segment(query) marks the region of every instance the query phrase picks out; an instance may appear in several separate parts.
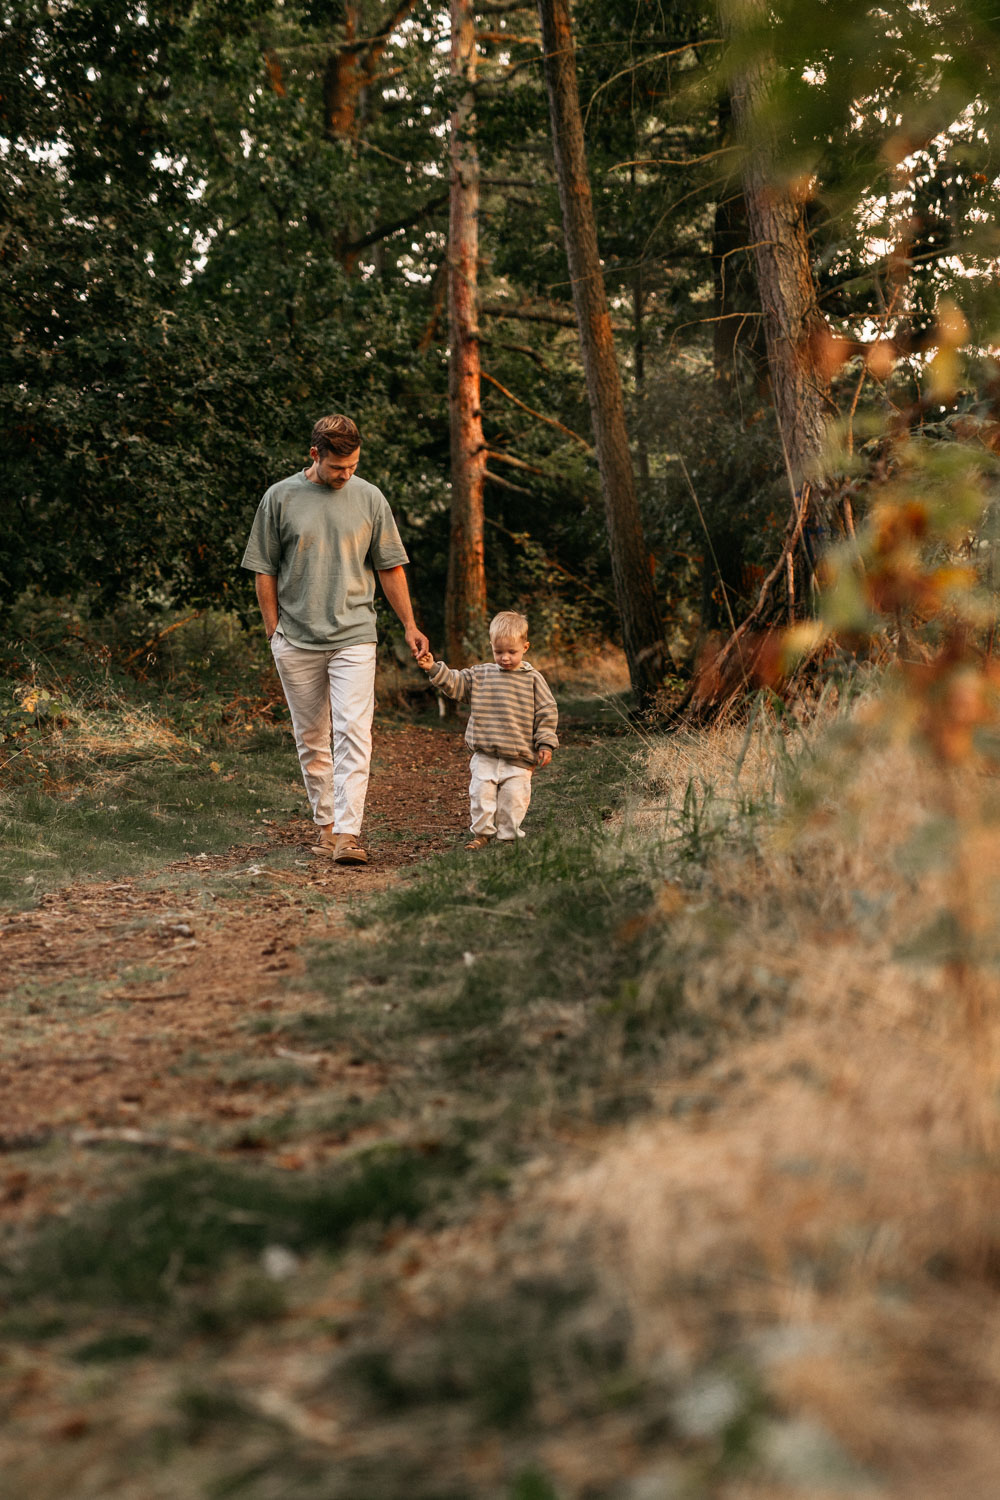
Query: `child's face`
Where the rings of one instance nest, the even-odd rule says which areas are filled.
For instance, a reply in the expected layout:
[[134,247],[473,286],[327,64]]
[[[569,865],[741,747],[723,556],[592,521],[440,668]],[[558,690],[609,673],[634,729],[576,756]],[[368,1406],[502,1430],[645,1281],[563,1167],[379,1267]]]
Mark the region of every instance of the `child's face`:
[[495,662],[505,671],[515,670],[520,664],[529,645],[527,639],[507,640],[498,639],[491,642]]

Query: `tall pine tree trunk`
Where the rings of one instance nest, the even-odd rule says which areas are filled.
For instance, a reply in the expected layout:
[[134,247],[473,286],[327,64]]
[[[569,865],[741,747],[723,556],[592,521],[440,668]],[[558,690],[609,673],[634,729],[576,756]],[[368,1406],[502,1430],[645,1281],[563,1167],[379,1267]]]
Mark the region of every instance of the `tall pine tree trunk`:
[[[323,79],[323,106],[324,132],[328,139],[349,142],[356,157],[370,111],[369,89],[375,79],[377,67],[397,31],[414,7],[416,0],[401,0],[374,35],[358,38],[358,30],[363,24],[359,0],[345,0],[341,11],[342,39],[327,58]],[[363,248],[373,244],[373,257],[377,262],[382,253],[381,240],[368,238],[359,228],[348,200],[334,239],[335,252],[348,274],[353,274]],[[269,59],[268,65],[273,81],[274,69]]]
[[479,167],[475,141],[474,99],[472,93],[476,63],[474,17],[468,0],[451,0],[451,74],[468,84],[452,114],[450,124],[450,200],[448,262],[449,339],[450,348],[449,387],[451,465],[451,523],[445,607],[446,648],[449,662],[458,666],[481,657],[485,649],[486,621],[483,490],[486,461],[481,414],[480,351],[478,321],[478,249]]
[[662,681],[665,649],[657,599],[637,499],[626,428],[623,397],[599,253],[585,149],[568,0],[539,0],[546,78],[563,226],[604,498],[614,585],[632,687],[641,709],[649,708]]
[[[637,257],[633,278],[632,291],[633,313],[633,368],[635,400],[636,453],[641,491],[644,495],[648,493],[650,477],[649,455],[645,435],[646,359],[645,310],[646,295],[643,254]],[[634,196],[639,191],[635,165],[630,167],[630,184]]]
[[703,665],[694,682],[687,705],[705,717],[753,687],[768,650],[769,630],[792,622],[809,606],[817,551],[830,525],[829,504],[820,468],[830,410],[828,380],[822,369],[822,354],[830,336],[818,306],[809,243],[805,197],[781,173],[774,128],[765,109],[773,70],[767,50],[768,24],[764,0],[719,0],[720,17],[735,59],[729,77],[732,120],[740,152],[740,169],[748,233],[760,298],[772,399],[791,486],[790,513],[779,557],[763,583],[757,601],[714,660]]
[[[825,322],[819,310],[811,258],[804,196],[780,176],[773,128],[761,107],[768,91],[769,70],[766,57],[749,57],[738,63],[730,82],[732,117],[741,152],[743,193],[761,303],[768,361],[775,412],[795,491],[800,494],[814,474],[824,445],[829,414],[828,381],[818,368],[815,357],[828,335]],[[720,0],[721,18],[730,38],[740,43],[751,29],[764,28],[765,12],[762,0]],[[813,485],[812,503],[817,520],[827,519],[819,512],[820,496]]]
[[[763,394],[769,387],[766,346],[756,279],[752,238],[747,229],[747,216],[741,177],[735,168],[722,179],[714,217],[711,248],[714,294],[714,315],[713,358],[715,381],[726,390],[736,389],[745,371],[751,371],[757,392]],[[732,146],[733,128],[731,102],[727,92],[719,104],[719,139],[721,147]]]

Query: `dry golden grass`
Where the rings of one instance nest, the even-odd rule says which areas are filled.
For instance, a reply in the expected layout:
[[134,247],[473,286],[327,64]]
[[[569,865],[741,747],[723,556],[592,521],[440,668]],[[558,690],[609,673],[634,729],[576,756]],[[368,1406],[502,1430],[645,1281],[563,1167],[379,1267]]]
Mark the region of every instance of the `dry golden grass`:
[[553,690],[561,696],[581,696],[610,698],[628,694],[630,687],[628,667],[624,653],[621,649],[607,643],[601,643],[567,652],[532,650],[529,660],[546,678]]
[[[691,779],[714,786],[716,824],[739,828],[739,797],[785,801],[777,819],[765,819],[749,850],[724,839],[698,880],[665,879],[654,915],[665,941],[641,982],[652,998],[674,953],[699,954],[682,978],[683,1004],[729,1040],[713,1068],[663,1089],[663,1112],[605,1142],[592,1166],[558,1185],[552,1200],[599,1248],[607,1284],[625,1288],[633,1314],[635,1358],[646,1369],[669,1356],[692,1370],[712,1356],[721,1323],[732,1322],[762,1368],[769,1396],[787,1416],[815,1421],[902,1500],[944,1500],[1000,1494],[1000,1440],[994,1419],[1000,1397],[1000,1182],[997,1175],[997,1102],[1000,987],[995,963],[1000,839],[990,778],[970,768],[943,772],[910,745],[854,736],[830,749],[827,730],[814,732],[808,770],[781,789],[774,776],[776,726],[750,739],[737,727],[672,739],[650,751],[648,775],[655,792],[625,820],[618,835],[632,846],[669,844],[684,829],[683,802]],[[817,1497],[819,1488],[733,1482],[724,1495]],[[752,1015],[781,1015],[781,1026],[749,1038],[744,1019],[753,996]],[[925,940],[935,929],[952,933],[942,952]]]
[[78,756],[99,759],[127,753],[137,755],[158,751],[176,759],[189,749],[188,742],[150,709],[144,706],[129,706],[114,714],[92,711],[81,715],[73,727],[73,748]]
[[0,772],[17,768],[19,761],[46,770],[50,761],[65,763],[78,775],[101,776],[107,763],[126,758],[131,762],[153,756],[179,762],[191,753],[191,740],[180,734],[148,705],[122,703],[111,708],[73,707],[62,712],[58,720],[52,721],[23,746],[12,742],[0,750]]

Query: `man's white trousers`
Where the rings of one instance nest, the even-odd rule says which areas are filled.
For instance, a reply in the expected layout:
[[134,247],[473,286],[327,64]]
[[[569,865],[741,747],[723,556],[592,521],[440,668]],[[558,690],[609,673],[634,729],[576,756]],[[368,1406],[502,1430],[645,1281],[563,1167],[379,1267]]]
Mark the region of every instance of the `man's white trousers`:
[[508,760],[475,752],[470,763],[471,777],[470,786],[471,826],[474,835],[495,837],[500,841],[510,841],[523,836],[520,826],[530,804],[532,771]]
[[290,713],[305,788],[316,825],[333,825],[334,833],[361,833],[371,760],[376,646],[371,642],[329,650],[308,650],[292,646],[278,630],[271,636],[271,649]]

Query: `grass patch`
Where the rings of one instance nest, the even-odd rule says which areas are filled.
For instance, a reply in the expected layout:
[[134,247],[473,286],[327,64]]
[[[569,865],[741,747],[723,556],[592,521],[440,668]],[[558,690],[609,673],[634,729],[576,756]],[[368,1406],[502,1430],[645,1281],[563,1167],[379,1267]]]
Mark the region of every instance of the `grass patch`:
[[348,1361],[345,1372],[374,1410],[387,1413],[465,1401],[472,1402],[479,1425],[504,1429],[531,1426],[539,1388],[553,1383],[577,1389],[582,1376],[593,1393],[610,1377],[619,1375],[626,1359],[622,1325],[610,1319],[600,1327],[583,1327],[578,1314],[594,1289],[554,1279],[534,1278],[505,1293],[500,1306],[484,1298],[470,1299],[415,1346],[398,1348],[385,1344],[372,1344]]
[[255,1257],[275,1243],[296,1251],[337,1252],[360,1227],[413,1221],[443,1195],[468,1164],[462,1147],[443,1145],[435,1151],[383,1146],[358,1155],[351,1164],[323,1179],[299,1179],[263,1169],[243,1170],[216,1163],[185,1164],[145,1175],[122,1194],[40,1231],[17,1263],[3,1267],[0,1282],[6,1302],[17,1304],[22,1318],[25,1304],[159,1311],[208,1287],[230,1260]]
[[73,1358],[79,1364],[100,1364],[134,1358],[149,1352],[152,1346],[152,1340],[148,1334],[122,1331],[108,1333],[89,1340],[74,1351]]
[[82,1015],[100,1008],[106,1003],[100,998],[106,980],[83,981],[75,977],[51,982],[30,980],[8,990],[3,998],[3,1012],[6,1018],[37,1016],[47,1019],[53,1016],[64,1017],[75,1013]]
[[174,860],[249,840],[262,817],[281,818],[301,808],[301,792],[285,725],[286,715],[268,653],[254,633],[243,633],[234,617],[201,613],[173,629],[175,621],[127,607],[105,620],[93,621],[70,602],[29,598],[23,600],[7,622],[15,637],[0,645],[0,902],[21,907],[66,880],[132,876]]
[[282,819],[301,808],[301,795],[284,740],[280,740],[263,753],[256,751],[250,759],[220,750],[217,761],[195,756],[146,760],[109,756],[92,765],[86,778],[68,789],[60,783],[25,785],[0,793],[0,902],[17,906],[29,905],[43,892],[77,879],[105,879],[139,875],[172,861],[246,842],[261,830],[263,817]]
[[[473,857],[460,849],[431,860],[354,913],[355,939],[314,944],[302,985],[327,996],[327,1004],[251,1022],[292,1047],[347,1049],[352,1063],[376,1064],[392,1078],[393,1106],[401,1119],[419,1115],[432,1095],[438,1121],[472,1121],[483,1165],[502,1173],[554,1117],[605,1124],[630,1118],[650,1108],[663,1065],[689,1067],[717,1047],[718,1027],[684,1001],[684,975],[716,947],[729,920],[705,905],[696,920],[674,925],[658,906],[667,871],[697,891],[709,849],[750,845],[763,813],[715,796],[681,795],[653,838],[633,839],[631,817],[609,823],[637,787],[635,742],[601,736],[560,753],[550,778],[539,787],[530,837],[512,846],[493,846]],[[731,1017],[743,1025],[773,1014],[775,995],[742,983],[730,998]],[[341,1110],[345,1130],[372,1109],[359,1099]]]

